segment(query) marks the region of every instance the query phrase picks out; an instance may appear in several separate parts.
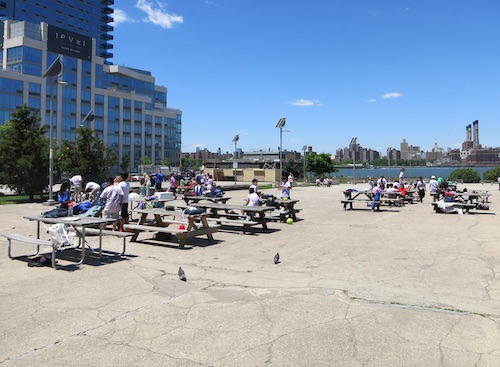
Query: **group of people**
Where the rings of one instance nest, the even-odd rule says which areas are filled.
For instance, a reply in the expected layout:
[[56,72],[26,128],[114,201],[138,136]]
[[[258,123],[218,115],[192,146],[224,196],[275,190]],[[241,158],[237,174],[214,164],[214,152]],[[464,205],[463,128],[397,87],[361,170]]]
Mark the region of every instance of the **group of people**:
[[370,189],[374,194],[374,200],[372,204],[372,209],[374,209],[377,201],[379,200],[381,192],[398,192],[402,195],[406,195],[406,191],[414,188],[417,193],[419,201],[422,203],[427,191],[427,187],[430,194],[436,199],[438,192],[442,192],[445,198],[451,198],[455,196],[453,192],[449,188],[451,184],[446,180],[440,177],[438,179],[432,174],[428,183],[421,176],[411,184],[406,180],[404,167],[399,172],[398,180],[392,183],[388,183],[386,178],[382,174],[375,184],[372,177],[368,176],[367,181]]
[[[143,173],[141,178],[139,179],[140,189],[140,195],[143,196],[149,197],[155,192],[159,192],[163,191],[163,182],[165,181],[165,177],[159,168],[157,172],[150,175],[147,173]],[[168,178],[169,186],[168,191],[172,191],[175,197],[176,194],[177,182],[174,173],[171,173]]]
[[[103,206],[102,214],[103,218],[116,219],[113,223],[113,230],[119,230],[123,231],[123,225],[127,223],[129,218],[128,207],[130,188],[130,184],[128,181],[128,173],[122,173],[115,178],[109,176],[102,185],[92,181],[85,182],[85,187],[83,190],[83,179],[81,175],[77,174],[67,181],[62,183],[59,191],[57,195],[60,207],[68,210],[72,210],[71,203],[80,203],[83,201],[89,201],[90,203]],[[70,192],[72,187],[75,195],[72,199]]]

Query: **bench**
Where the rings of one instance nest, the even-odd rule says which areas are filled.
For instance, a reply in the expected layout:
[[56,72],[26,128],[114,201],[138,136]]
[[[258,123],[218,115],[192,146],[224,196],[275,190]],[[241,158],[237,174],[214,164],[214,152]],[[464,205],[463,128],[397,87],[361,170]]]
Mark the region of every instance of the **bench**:
[[[110,236],[114,236],[118,238],[122,238],[123,240],[123,252],[118,255],[122,257],[125,253],[126,249],[126,241],[127,237],[131,237],[135,234],[131,232],[118,232],[120,231],[107,230],[103,229],[102,231],[102,235],[105,236],[105,235]],[[99,235],[100,231],[98,228],[87,228],[85,231],[86,234],[90,234]]]
[[56,261],[56,257],[57,245],[48,240],[43,240],[31,237],[29,237],[14,233],[7,233],[1,235],[6,238],[7,238],[8,242],[8,255],[10,259],[15,259],[19,257],[13,257],[11,253],[11,242],[14,241],[33,245],[37,246],[37,253],[29,255],[23,255],[29,257],[38,255],[41,246],[48,247],[52,248],[52,267],[57,270]]
[[[477,208],[477,204],[466,203],[456,202],[447,202],[453,204],[450,208],[466,209],[464,210],[468,213],[471,209],[475,209]],[[435,212],[444,212],[443,210],[438,207],[438,202],[432,202],[431,205],[432,203]]]
[[[370,208],[373,202],[373,200],[367,199],[344,199],[346,200],[341,200],[341,203],[344,204],[344,211],[345,209],[346,211],[348,203],[350,205],[350,209],[353,209],[352,203],[357,202],[363,202],[368,203]],[[375,204],[375,208],[376,206],[377,210],[380,210],[380,206],[381,202],[380,201],[376,201]]]
[[[179,242],[179,248],[184,248],[188,239],[201,235],[207,235],[211,243],[213,240],[212,233],[217,232],[219,227],[218,226],[202,227],[198,227],[195,229],[189,230],[185,229],[181,229],[169,226],[157,226],[134,224],[125,224],[123,229],[136,231],[132,234],[135,236],[141,231],[147,232],[151,232],[166,233],[170,235],[174,234]],[[169,221],[169,224],[179,223],[184,224],[186,222],[173,221]],[[137,237],[134,238],[131,241],[135,242]]]
[[244,235],[246,233],[248,228],[255,225],[260,224],[259,222],[246,220],[238,219],[231,219],[231,217],[226,218],[220,217],[217,218],[213,217],[207,217],[207,222],[214,222],[218,224],[218,225],[235,226],[236,224],[243,225],[242,227],[243,233]]
[[295,215],[295,214],[300,212],[302,209],[293,208],[293,214],[289,211],[280,212],[279,215],[279,220],[282,222],[287,222],[285,221],[289,218],[291,218],[295,221],[296,220]]

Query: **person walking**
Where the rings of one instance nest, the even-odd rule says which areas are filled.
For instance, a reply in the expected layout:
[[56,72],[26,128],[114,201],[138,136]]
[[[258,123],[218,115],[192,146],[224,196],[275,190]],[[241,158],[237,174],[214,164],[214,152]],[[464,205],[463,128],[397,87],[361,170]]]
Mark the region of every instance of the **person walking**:
[[120,222],[120,226],[119,230],[123,232],[123,225],[128,224],[129,220],[128,204],[130,189],[130,184],[128,181],[128,173],[125,172],[120,174],[118,178],[119,183],[118,185],[122,191],[123,195],[123,198],[121,206]]
[[418,181],[416,185],[420,202],[422,203],[425,196],[426,186],[426,182],[424,181],[422,176],[420,176]]

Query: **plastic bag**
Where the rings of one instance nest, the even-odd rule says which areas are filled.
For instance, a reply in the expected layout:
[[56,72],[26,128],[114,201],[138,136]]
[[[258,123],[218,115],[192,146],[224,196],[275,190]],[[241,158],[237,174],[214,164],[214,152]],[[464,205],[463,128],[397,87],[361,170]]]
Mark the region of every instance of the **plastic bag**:
[[48,227],[46,227],[49,234],[53,243],[60,247],[69,245],[73,245],[69,237],[68,233],[66,229],[66,225],[62,223],[58,223],[52,225]]

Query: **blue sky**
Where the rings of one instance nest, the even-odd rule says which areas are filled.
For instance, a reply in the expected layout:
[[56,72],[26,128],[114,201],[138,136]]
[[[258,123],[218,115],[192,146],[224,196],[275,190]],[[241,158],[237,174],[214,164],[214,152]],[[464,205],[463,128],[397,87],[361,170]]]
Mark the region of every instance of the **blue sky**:
[[459,147],[465,138],[465,126],[479,119],[479,140],[485,146],[500,147],[500,21],[500,1],[496,0],[204,0],[115,0],[114,63],[150,71],[158,84],[168,88],[168,106],[183,110],[182,151],[194,151],[196,147],[233,152],[232,138],[239,133],[238,147],[245,151],[275,149],[279,146],[279,130],[274,127],[281,116],[287,118],[283,141],[283,149],[300,151],[305,144],[320,153],[334,153],[337,148],[345,147],[355,135],[362,146],[384,152],[390,145],[397,148],[404,137],[410,144],[430,151],[436,138],[440,147]]

